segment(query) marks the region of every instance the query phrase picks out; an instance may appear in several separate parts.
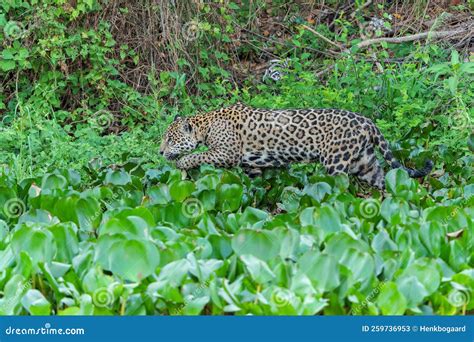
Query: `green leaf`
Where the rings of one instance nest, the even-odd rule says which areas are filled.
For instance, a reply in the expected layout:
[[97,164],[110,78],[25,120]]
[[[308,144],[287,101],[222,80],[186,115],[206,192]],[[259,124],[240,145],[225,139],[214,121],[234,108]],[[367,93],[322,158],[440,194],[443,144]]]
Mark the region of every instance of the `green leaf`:
[[404,278],[413,277],[417,279],[424,287],[428,295],[430,295],[436,291],[439,287],[441,282],[441,275],[435,262],[429,259],[421,259],[417,260],[402,271],[400,275],[397,279],[397,283],[401,283]]
[[239,220],[239,224],[244,227],[248,226],[252,226],[258,223],[265,221],[268,217],[269,216],[267,212],[262,210],[251,207],[247,207],[244,211],[242,215]]
[[340,214],[331,206],[325,204],[319,208],[316,208],[314,212],[314,224],[317,228],[321,228],[326,234],[326,236],[332,233],[334,233],[342,230]]
[[199,315],[207,304],[208,304],[209,300],[209,296],[201,296],[203,297],[192,298],[189,300],[187,300],[182,312],[183,315]]
[[445,238],[445,230],[442,225],[439,221],[433,221],[429,222],[426,222],[421,225],[419,232],[420,240],[427,250],[434,256],[439,257],[441,250],[441,246]]
[[95,198],[91,197],[79,198],[76,203],[74,208],[77,219],[77,223],[81,229],[87,231],[91,231],[94,229],[95,221],[100,219],[101,212],[99,202]]
[[233,212],[240,208],[243,192],[243,187],[239,184],[222,184],[218,186],[217,195],[217,201],[220,211],[229,211]]
[[373,257],[368,253],[363,253],[353,248],[349,248],[343,255],[340,261],[340,263],[347,267],[352,273],[355,281],[359,281],[363,283],[368,284],[372,280],[375,273],[375,263]]
[[150,230],[154,225],[154,219],[148,209],[142,207],[138,207],[134,209],[125,209],[118,213],[114,216],[109,218],[99,229],[99,235],[110,234],[123,234],[131,238],[147,238],[150,234]]
[[0,300],[0,314],[9,315],[19,314],[17,308],[20,303],[24,293],[31,287],[31,281],[27,281],[22,275],[18,274],[14,274],[8,281],[5,285],[3,291],[3,296]]
[[414,276],[407,276],[397,281],[398,287],[400,291],[407,300],[407,304],[408,308],[414,308],[423,302],[424,298],[429,295],[423,284]]
[[170,202],[171,198],[168,186],[165,184],[159,184],[158,186],[154,186],[149,189],[148,191],[148,195],[151,199],[150,203],[153,204],[166,204]]
[[319,183],[306,185],[303,190],[304,193],[308,195],[312,198],[317,202],[319,203],[320,202],[324,199],[327,194],[331,194],[332,190],[330,185],[324,182],[317,182]]
[[313,251],[308,251],[299,261],[300,270],[305,273],[312,281],[316,289],[318,289],[323,292],[333,291],[340,283],[339,267],[337,261],[333,256]]
[[406,171],[400,168],[396,169],[393,169],[388,172],[386,176],[386,182],[387,190],[396,196],[403,198],[407,200],[411,198],[413,191],[416,187],[413,179],[411,179]]
[[338,260],[342,259],[347,250],[352,249],[356,250],[363,253],[367,253],[370,252],[370,248],[365,242],[361,240],[355,239],[346,233],[344,232],[333,234],[327,241],[325,246],[324,252],[333,256]]
[[407,300],[399,290],[396,283],[391,282],[385,282],[377,298],[376,303],[382,312],[383,315],[403,315],[407,308]]
[[14,252],[18,255],[23,251],[27,253],[35,263],[42,262],[51,262],[56,253],[56,245],[53,234],[49,230],[43,229],[39,226],[34,226],[30,227],[23,225],[15,232],[12,238],[11,245]]
[[276,275],[271,271],[266,262],[255,257],[251,255],[242,255],[241,258],[250,274],[253,280],[259,284],[264,284],[274,279]]
[[160,272],[158,277],[158,281],[166,282],[175,287],[181,286],[183,282],[186,278],[188,274],[190,265],[188,260],[184,259],[174,261],[166,265]]
[[69,223],[62,223],[54,225],[49,228],[53,235],[56,243],[57,249],[55,260],[67,263],[71,263],[74,256],[78,254],[79,250],[79,245],[76,233],[77,229],[73,223],[67,222]]
[[61,175],[53,174],[48,174],[43,177],[42,182],[41,188],[42,192],[44,192],[48,190],[59,190],[64,189],[67,185],[67,181],[65,177]]
[[122,170],[113,170],[111,169],[107,171],[105,178],[105,184],[120,185],[125,185],[131,183],[131,178],[130,176],[126,171]]
[[30,289],[22,298],[21,302],[24,308],[32,315],[51,315],[51,305],[48,301],[43,295],[42,293],[35,289]]
[[159,264],[159,254],[155,245],[148,241],[138,240],[128,240],[126,241],[118,241],[112,244],[110,248],[109,255],[110,270],[114,273],[126,280],[137,282],[151,275]]
[[195,191],[195,184],[189,181],[183,180],[182,181],[178,181],[174,182],[171,184],[169,189],[170,193],[172,199],[177,202],[181,202],[191,195],[193,191]]
[[0,68],[1,70],[6,72],[12,70],[14,70],[16,66],[16,64],[14,60],[7,60],[3,59],[5,60],[0,60]]
[[235,253],[240,256],[248,254],[252,255],[263,260],[269,260],[277,256],[279,252],[279,242],[276,235],[271,231],[247,229],[242,229],[232,238],[232,247]]

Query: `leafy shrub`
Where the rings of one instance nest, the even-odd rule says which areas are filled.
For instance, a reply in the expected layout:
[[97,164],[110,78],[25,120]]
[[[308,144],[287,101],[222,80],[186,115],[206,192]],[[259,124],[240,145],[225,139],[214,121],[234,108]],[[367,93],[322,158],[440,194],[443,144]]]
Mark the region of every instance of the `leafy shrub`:
[[[472,185],[461,186],[449,176],[425,188],[401,170],[392,170],[386,176],[389,197],[358,198],[354,187],[345,176],[331,177],[310,168],[296,168],[288,173],[267,172],[262,179],[251,180],[241,173],[204,167],[192,174],[190,180],[183,180],[180,171],[167,167],[146,170],[135,162],[131,161],[122,167],[89,169],[94,186],[83,187],[79,174],[72,170],[57,171],[17,183],[6,170],[1,177],[0,260],[0,287],[3,291],[0,308],[3,314],[188,314],[350,314],[457,314],[472,310],[474,303],[470,297],[473,290],[472,258],[474,190]],[[472,177],[472,159],[465,167]]]
[[[342,14],[330,23],[318,25],[294,3],[258,1],[237,3],[164,2],[162,7],[129,1],[111,2],[95,0],[62,1],[50,0],[38,2],[9,1],[0,3],[0,118],[0,314],[226,314],[464,314],[472,309],[473,157],[473,63],[447,44],[407,44],[374,46],[369,53],[355,48],[361,28]],[[416,163],[429,157],[436,161],[435,172],[421,185],[398,169],[387,174],[388,197],[375,193],[365,200],[359,197],[365,190],[345,177],[327,177],[319,165],[295,165],[289,172],[270,170],[262,178],[250,180],[238,170],[218,170],[204,167],[184,180],[180,172],[166,165],[156,152],[162,133],[175,114],[189,115],[218,108],[240,100],[257,107],[273,108],[336,107],[359,112],[374,120],[392,144],[396,158]],[[262,79],[262,64],[271,58],[283,60],[280,80]],[[333,53],[334,45],[316,37],[304,24],[350,51]],[[150,25],[120,26],[146,14]],[[118,26],[135,34],[128,42],[118,30]],[[390,27],[389,15],[378,5],[385,26]],[[275,26],[269,14],[284,18]]]

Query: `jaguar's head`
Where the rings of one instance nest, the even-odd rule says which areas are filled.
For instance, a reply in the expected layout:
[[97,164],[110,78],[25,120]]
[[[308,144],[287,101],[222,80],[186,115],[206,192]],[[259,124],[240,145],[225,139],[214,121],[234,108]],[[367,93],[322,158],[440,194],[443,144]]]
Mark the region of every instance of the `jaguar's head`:
[[197,137],[196,130],[191,120],[177,116],[172,124],[168,128],[164,135],[160,148],[160,154],[169,160],[175,160],[180,156],[196,149],[199,144],[199,140]]

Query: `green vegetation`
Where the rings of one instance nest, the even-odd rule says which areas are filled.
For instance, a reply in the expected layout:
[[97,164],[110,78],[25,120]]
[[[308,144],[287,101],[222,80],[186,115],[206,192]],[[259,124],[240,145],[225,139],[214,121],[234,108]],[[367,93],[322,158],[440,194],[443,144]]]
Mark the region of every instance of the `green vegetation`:
[[[464,23],[474,19],[467,5],[448,6],[443,14],[420,0],[398,7],[380,0],[365,8],[360,2],[328,1],[324,8],[303,6],[288,1],[168,2],[162,6],[125,0],[116,6],[105,1],[79,0],[72,4],[61,0],[25,1],[10,0],[0,5],[0,314],[309,314],[465,314],[474,309],[473,241],[474,237],[474,133],[474,65],[463,35],[395,44],[383,43],[358,48],[359,41],[370,38],[409,35],[430,20],[429,30],[450,30],[458,15]],[[366,188],[351,178],[327,176],[319,165],[294,165],[290,170],[268,170],[262,178],[250,179],[239,170],[222,170],[204,167],[185,176],[159,157],[158,148],[163,132],[176,114],[190,115],[228,105],[240,100],[255,107],[280,108],[336,107],[359,112],[374,120],[386,136],[396,157],[409,166],[417,166],[427,158],[435,160],[435,172],[421,182],[409,178],[401,169],[387,173],[387,195]],[[280,59],[279,78],[262,77],[271,59]],[[370,30],[371,18],[381,18],[382,26]]]
[[[184,181],[181,172],[168,167],[145,170],[138,164],[130,162],[122,169],[93,169],[95,186],[82,189],[79,175],[71,170],[46,174],[17,184],[5,174],[0,180],[2,195],[0,202],[6,209],[2,216],[0,252],[1,277],[0,285],[4,290],[4,298],[0,299],[0,309],[3,314],[201,314],[359,314],[464,314],[474,306],[469,294],[473,291],[472,248],[474,220],[474,184],[464,186],[447,176],[441,181],[433,181],[428,190],[401,170],[392,170],[387,175],[388,197],[358,198],[347,176],[330,177],[308,166],[288,173],[268,172],[265,177],[252,180],[239,173],[205,167]],[[473,175],[472,161],[463,171]]]

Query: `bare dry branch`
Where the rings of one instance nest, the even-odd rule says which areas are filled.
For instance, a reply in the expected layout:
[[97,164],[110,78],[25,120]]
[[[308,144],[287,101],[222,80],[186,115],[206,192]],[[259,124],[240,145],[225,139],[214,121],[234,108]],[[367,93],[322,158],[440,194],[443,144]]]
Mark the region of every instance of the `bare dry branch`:
[[437,39],[450,37],[465,33],[466,33],[466,29],[464,28],[457,29],[448,31],[432,31],[434,32],[429,31],[402,37],[386,37],[363,40],[356,45],[360,48],[364,48],[374,44],[385,42],[395,44],[425,39]]

